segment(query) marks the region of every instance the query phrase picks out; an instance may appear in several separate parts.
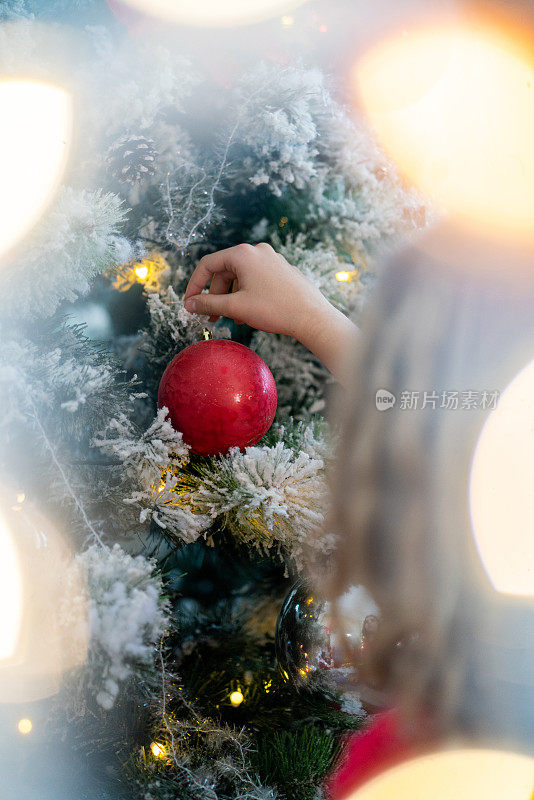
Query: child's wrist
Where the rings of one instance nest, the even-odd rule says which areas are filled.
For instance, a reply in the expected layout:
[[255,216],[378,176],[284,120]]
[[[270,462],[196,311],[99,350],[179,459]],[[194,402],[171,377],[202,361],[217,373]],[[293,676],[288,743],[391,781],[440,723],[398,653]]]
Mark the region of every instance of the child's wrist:
[[295,330],[291,335],[307,348],[313,351],[315,341],[321,338],[325,330],[331,323],[332,317],[337,313],[335,308],[321,295],[320,301],[315,303],[310,303],[300,310],[300,314],[296,320]]

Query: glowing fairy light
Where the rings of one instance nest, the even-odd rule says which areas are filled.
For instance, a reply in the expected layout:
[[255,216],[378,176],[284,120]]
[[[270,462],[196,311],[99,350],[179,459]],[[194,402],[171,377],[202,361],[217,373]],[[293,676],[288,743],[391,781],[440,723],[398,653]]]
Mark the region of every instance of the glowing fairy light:
[[156,288],[160,279],[169,271],[169,266],[163,256],[158,253],[154,253],[140,262],[130,263],[122,266],[115,278],[113,285],[118,291],[127,291],[135,284],[143,283],[146,289]]
[[294,17],[293,17],[289,15],[285,15],[281,17],[281,22],[282,26],[287,27],[291,27],[294,23]]
[[0,128],[0,173],[2,177],[2,190],[0,194],[0,257],[8,252],[39,218],[57,189],[65,166],[71,134],[72,116],[70,98],[66,92],[56,87],[42,83],[23,80],[2,80],[0,84],[0,107],[2,111],[2,124]]
[[350,796],[346,800],[411,800],[415,798],[431,798],[435,800],[449,800],[456,798],[495,800],[532,800],[534,788],[534,758],[513,753],[487,750],[466,749],[446,751],[424,756],[388,770],[370,781]]
[[534,595],[534,493],[532,489],[534,483],[534,360],[516,376],[502,394],[496,407],[489,415],[478,439],[472,463],[469,492],[472,528],[480,558],[493,585],[500,592],[518,595]]
[[135,267],[134,270],[135,275],[142,281],[146,280],[149,273],[149,269],[146,264],[142,263]]
[[12,506],[12,510],[16,511],[20,511],[22,508],[23,503],[25,502],[26,496],[24,492],[18,492],[16,496],[16,502],[17,503]]
[[461,224],[494,236],[532,241],[534,237],[534,147],[534,65],[531,45],[524,46],[516,34],[482,24],[474,29],[467,25],[454,27],[427,27],[389,39],[376,46],[361,59],[354,69],[354,79],[365,110],[384,145],[408,179]]
[[340,282],[350,283],[359,275],[358,270],[348,271],[342,270],[335,273],[336,280]]
[[18,723],[17,727],[19,732],[23,735],[28,735],[33,729],[33,724],[31,720],[27,718],[22,718]]
[[306,2],[306,0],[224,0],[181,0],[177,2],[173,0],[122,0],[122,2],[142,12],[171,22],[188,25],[214,27],[250,24],[281,15]]
[[164,758],[166,754],[165,746],[157,742],[153,742],[150,746],[151,751],[155,758]]
[[239,707],[245,698],[240,690],[236,690],[231,693],[229,697],[231,705],[234,707]]
[[7,659],[13,656],[18,642],[22,611],[22,582],[18,558],[13,537],[4,519],[0,516],[0,659]]

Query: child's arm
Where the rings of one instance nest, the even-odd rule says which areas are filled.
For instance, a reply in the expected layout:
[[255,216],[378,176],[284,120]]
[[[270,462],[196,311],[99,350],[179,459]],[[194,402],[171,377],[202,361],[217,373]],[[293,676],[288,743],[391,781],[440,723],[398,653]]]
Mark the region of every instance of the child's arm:
[[[184,296],[185,306],[189,312],[208,315],[213,323],[220,316],[225,316],[260,330],[292,336],[305,345],[343,384],[347,360],[354,342],[356,327],[344,315],[328,302],[318,289],[269,245],[263,243],[255,246],[243,244],[208,255],[201,259],[191,277]],[[201,293],[211,279],[210,294]]]

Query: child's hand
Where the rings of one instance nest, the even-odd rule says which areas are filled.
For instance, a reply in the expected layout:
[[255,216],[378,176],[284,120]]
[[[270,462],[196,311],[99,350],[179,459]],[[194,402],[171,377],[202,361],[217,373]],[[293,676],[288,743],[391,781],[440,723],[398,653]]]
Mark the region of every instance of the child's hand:
[[[208,315],[211,322],[225,316],[260,330],[293,336],[307,347],[336,375],[345,345],[351,343],[355,328],[349,320],[329,303],[319,290],[269,245],[263,243],[255,246],[243,244],[208,255],[201,259],[191,277],[184,296],[185,307],[189,312]],[[211,280],[209,295],[201,292]]]
[[[190,280],[184,296],[185,306],[188,311],[208,315],[213,323],[222,315],[264,331],[291,335],[298,339],[306,325],[310,315],[325,308],[326,301],[318,289],[305,278],[299,270],[291,265],[269,245],[263,243],[256,246],[243,244],[208,255],[201,259]],[[210,294],[201,293],[211,279]]]

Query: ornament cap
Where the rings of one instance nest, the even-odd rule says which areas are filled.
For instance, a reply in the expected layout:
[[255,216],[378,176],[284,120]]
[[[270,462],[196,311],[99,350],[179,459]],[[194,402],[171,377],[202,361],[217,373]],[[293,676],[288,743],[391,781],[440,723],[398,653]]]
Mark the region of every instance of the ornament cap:
[[209,340],[213,339],[213,335],[211,331],[207,328],[203,328],[202,331],[202,336],[203,340]]

